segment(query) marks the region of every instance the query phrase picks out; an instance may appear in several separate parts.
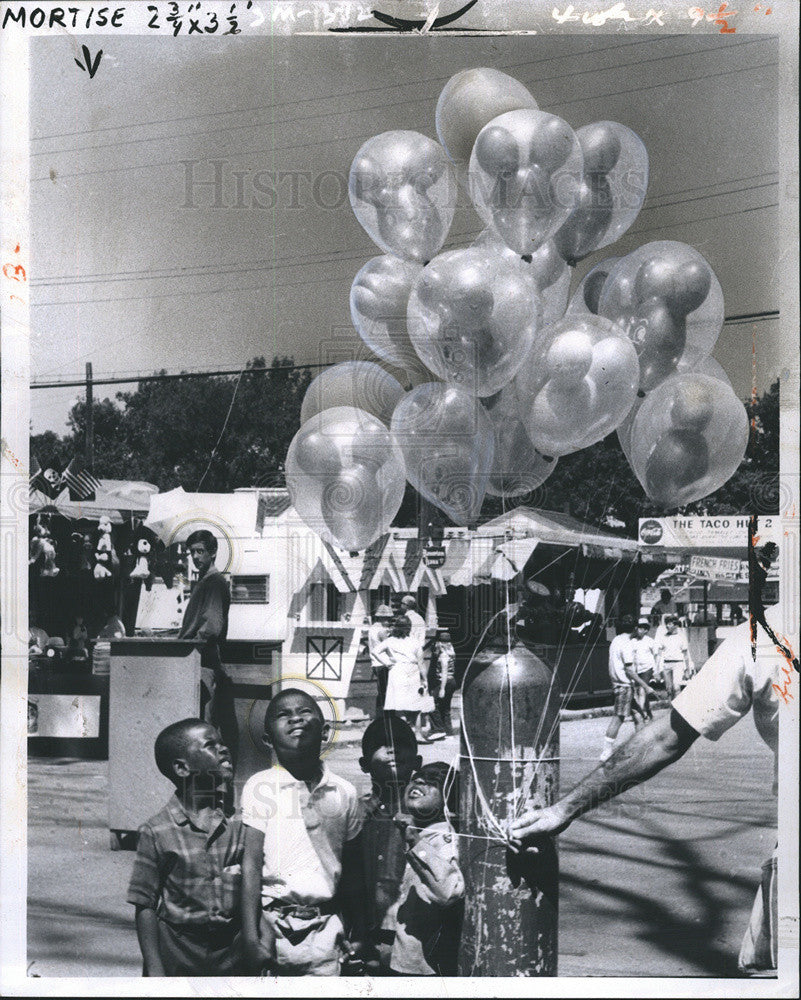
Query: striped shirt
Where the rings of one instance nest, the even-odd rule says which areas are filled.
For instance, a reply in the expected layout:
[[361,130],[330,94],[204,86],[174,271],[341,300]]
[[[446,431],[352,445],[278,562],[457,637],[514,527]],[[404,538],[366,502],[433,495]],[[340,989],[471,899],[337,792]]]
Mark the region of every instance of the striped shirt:
[[175,794],[162,810],[140,827],[138,845],[127,896],[128,903],[154,909],[159,917],[172,925],[187,927],[227,927],[239,920],[241,873],[244,833],[240,820],[226,817],[221,809],[214,811],[208,830],[202,826],[198,815],[185,808]]

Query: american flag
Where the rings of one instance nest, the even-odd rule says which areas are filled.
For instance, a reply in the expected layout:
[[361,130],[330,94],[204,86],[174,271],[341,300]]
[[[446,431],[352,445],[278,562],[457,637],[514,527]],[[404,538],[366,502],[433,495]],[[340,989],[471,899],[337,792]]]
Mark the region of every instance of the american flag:
[[70,462],[63,472],[61,477],[60,486],[69,488],[70,499],[74,501],[87,501],[95,499],[96,491],[101,488],[100,482],[86,469],[82,460],[76,456]]

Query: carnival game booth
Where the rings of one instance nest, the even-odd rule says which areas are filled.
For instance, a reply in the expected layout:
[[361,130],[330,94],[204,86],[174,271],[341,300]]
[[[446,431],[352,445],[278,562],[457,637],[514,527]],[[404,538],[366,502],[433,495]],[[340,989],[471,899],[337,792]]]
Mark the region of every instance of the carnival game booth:
[[128,584],[120,570],[120,560],[139,521],[146,516],[156,486],[145,482],[102,479],[91,500],[72,500],[66,487],[52,496],[35,489],[30,496],[28,745],[31,755],[105,758],[108,751],[108,645],[104,630],[114,621],[112,632],[123,629],[118,615],[122,595]]

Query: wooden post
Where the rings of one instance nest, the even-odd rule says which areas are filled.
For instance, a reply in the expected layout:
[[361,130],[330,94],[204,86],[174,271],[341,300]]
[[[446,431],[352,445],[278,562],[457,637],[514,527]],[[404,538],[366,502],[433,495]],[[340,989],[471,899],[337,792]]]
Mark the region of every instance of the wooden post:
[[93,381],[92,362],[86,362],[86,414],[85,437],[85,461],[88,471],[93,472],[94,456],[93,409]]

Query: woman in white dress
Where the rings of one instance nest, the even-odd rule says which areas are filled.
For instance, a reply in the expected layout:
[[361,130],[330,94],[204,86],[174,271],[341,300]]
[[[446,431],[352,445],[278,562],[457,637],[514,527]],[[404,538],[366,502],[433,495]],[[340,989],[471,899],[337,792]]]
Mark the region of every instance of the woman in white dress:
[[386,654],[391,660],[384,706],[385,711],[393,711],[414,728],[418,739],[428,742],[420,727],[420,713],[432,713],[435,709],[432,697],[428,692],[422,648],[417,640],[411,636],[411,622],[403,614],[394,621],[391,634],[375,650],[377,655]]

